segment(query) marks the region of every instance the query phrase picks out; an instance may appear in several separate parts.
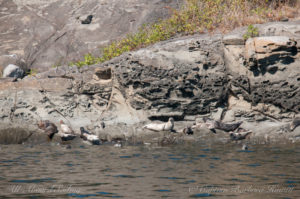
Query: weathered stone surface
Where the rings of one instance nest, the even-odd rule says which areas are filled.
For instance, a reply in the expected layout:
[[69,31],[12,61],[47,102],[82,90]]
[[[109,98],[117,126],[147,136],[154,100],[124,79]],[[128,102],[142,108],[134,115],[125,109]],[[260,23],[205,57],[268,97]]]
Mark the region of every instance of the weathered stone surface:
[[[221,36],[196,35],[187,37],[183,37],[161,42],[147,48],[128,53],[101,64],[79,68],[65,66],[52,69],[34,76],[28,76],[17,82],[6,80],[0,81],[0,124],[18,120],[33,123],[41,119],[47,119],[57,124],[60,119],[68,120],[73,129],[78,132],[80,126],[86,127],[103,139],[109,137],[129,139],[145,139],[150,141],[154,136],[162,138],[160,134],[150,134],[139,128],[148,120],[166,120],[170,117],[175,117],[175,131],[193,124],[192,120],[206,116],[227,121],[244,121],[242,127],[253,130],[255,136],[260,136],[265,140],[264,136],[265,132],[276,137],[298,136],[300,128],[291,133],[286,126],[292,117],[300,112],[299,95],[300,84],[299,51],[297,30],[300,25],[295,22],[291,22],[294,28],[290,34],[275,31],[274,35],[259,34],[263,37],[248,39],[246,46],[238,42],[231,42],[224,44]],[[245,27],[233,33],[241,36],[245,33]],[[103,120],[107,126],[104,130],[100,127]],[[274,23],[274,28],[282,27],[283,24]],[[251,60],[255,60],[252,67],[248,67]],[[201,130],[194,135],[201,136]],[[261,31],[264,26],[258,26]],[[271,22],[268,27],[272,26]]]
[[224,35],[223,40],[224,45],[243,45],[245,44],[245,40],[242,35],[238,34],[226,34],[228,35]]
[[270,36],[266,37],[261,37],[251,38],[246,41],[245,48],[245,58],[247,62],[247,66],[252,70],[253,70],[257,73],[262,73],[269,72],[271,73],[278,69],[278,67],[271,67],[274,65],[282,63],[282,65],[287,65],[290,63],[294,62],[295,56],[298,54],[297,43],[295,40],[285,36]]
[[47,142],[47,136],[46,134],[41,132],[38,128],[31,124],[17,121],[7,123],[3,123],[3,121],[1,122],[0,131],[0,144],[22,144],[25,142],[33,142],[37,144],[43,142]]
[[[299,65],[299,50],[298,43],[300,34],[296,34],[300,27],[300,22],[277,22],[257,26],[259,30],[261,37],[251,38],[247,40],[245,46],[235,45],[228,45],[224,47],[226,67],[228,73],[231,80],[231,91],[233,91],[234,95],[241,96],[245,101],[249,102],[254,106],[260,103],[269,104],[279,108],[282,114],[290,111],[299,112],[300,108],[298,104],[299,98],[298,90],[300,86],[299,79],[300,74]],[[283,117],[283,115],[276,115],[276,117]],[[244,34],[241,30],[240,35]],[[235,30],[234,34],[237,34]]]
[[140,50],[132,53],[119,59],[111,61],[106,65],[115,65],[115,75],[119,83],[124,96],[128,100],[132,107],[138,110],[148,110],[149,118],[158,118],[166,120],[171,116],[179,119],[183,119],[184,115],[191,115],[208,113],[219,105],[225,103],[227,79],[224,72],[225,70],[224,63],[222,59],[222,44],[219,38],[214,39],[207,37],[195,37],[188,39],[181,39],[159,44],[149,48]]
[[[1,35],[0,40],[0,55],[9,54],[17,54],[23,56],[27,64],[31,68],[36,68],[40,71],[45,71],[55,65],[59,65],[66,64],[71,61],[76,61],[89,52],[99,54],[99,48],[108,43],[112,40],[121,38],[130,32],[136,31],[142,24],[154,22],[160,18],[164,18],[169,15],[168,7],[177,8],[181,5],[180,1],[144,0],[128,0],[118,1],[96,0],[64,0],[66,1],[54,0],[45,1],[37,0],[33,1],[15,0],[0,0],[0,31]],[[94,15],[90,24],[81,24],[82,20],[86,19],[88,15]]]
[[47,119],[57,124],[60,119],[67,118],[74,129],[78,130],[80,126],[94,125],[95,129],[104,120],[108,125],[123,122],[127,124],[132,124],[152,119],[166,120],[170,117],[175,117],[176,120],[183,120],[185,116],[209,113],[219,105],[226,104],[227,84],[227,78],[225,73],[225,67],[222,57],[222,45],[220,36],[214,39],[207,36],[194,36],[161,43],[132,53],[125,54],[106,63],[78,69],[71,67],[62,67],[53,69],[35,76],[28,76],[21,81],[13,82],[4,82],[0,84],[0,102],[1,106],[0,117],[2,121],[10,121],[14,119],[18,119],[30,122]]

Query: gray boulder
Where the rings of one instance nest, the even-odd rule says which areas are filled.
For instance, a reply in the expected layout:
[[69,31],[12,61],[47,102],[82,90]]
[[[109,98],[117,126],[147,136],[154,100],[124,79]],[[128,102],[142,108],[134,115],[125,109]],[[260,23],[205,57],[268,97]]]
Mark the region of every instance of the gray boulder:
[[3,77],[9,77],[22,78],[24,75],[24,70],[20,68],[20,67],[13,64],[9,64],[3,71]]

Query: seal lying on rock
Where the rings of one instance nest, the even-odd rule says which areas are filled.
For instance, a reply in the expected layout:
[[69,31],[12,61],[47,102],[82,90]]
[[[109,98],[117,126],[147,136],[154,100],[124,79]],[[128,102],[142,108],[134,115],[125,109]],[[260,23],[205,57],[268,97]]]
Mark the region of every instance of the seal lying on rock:
[[223,123],[220,121],[213,120],[208,118],[203,118],[203,121],[207,124],[208,124],[210,128],[208,129],[217,129],[222,130],[226,132],[234,131],[238,128],[239,128],[242,123],[244,122],[240,121],[242,122],[230,123],[231,124],[226,123]]
[[91,134],[82,127],[80,127],[81,134],[80,137],[81,138],[85,141],[87,141],[91,144],[95,145],[99,145],[100,143],[99,137],[95,135]]
[[206,128],[210,130],[214,133],[216,133],[215,130],[215,126],[214,122],[211,121],[213,120],[210,120],[206,122],[202,122],[194,123],[192,127],[191,125],[191,130],[196,129],[202,128]]
[[172,131],[174,127],[174,120],[171,116],[171,118],[169,118],[168,122],[159,124],[155,123],[151,123],[144,126],[142,127],[153,131]]
[[300,125],[300,118],[299,117],[295,117],[297,118],[294,118],[290,124],[290,130],[293,131],[296,127]]
[[193,133],[192,127],[185,127],[182,131],[184,134],[189,135],[193,135],[194,131]]
[[228,132],[233,131],[240,127],[240,125],[244,122],[240,121],[242,122],[232,123],[228,124],[217,121],[216,122],[216,127],[214,128],[218,129]]
[[48,136],[50,140],[52,139],[55,133],[58,133],[58,130],[56,125],[48,120],[42,120],[38,122],[38,127],[43,130],[44,130],[44,131]]
[[236,141],[246,139],[252,132],[251,130],[247,130],[242,128],[240,128],[236,131],[238,132],[230,132],[230,138],[232,141]]
[[62,140],[62,141],[66,141],[73,140],[76,136],[73,130],[61,120],[60,119],[61,131],[63,132],[59,133],[59,134]]

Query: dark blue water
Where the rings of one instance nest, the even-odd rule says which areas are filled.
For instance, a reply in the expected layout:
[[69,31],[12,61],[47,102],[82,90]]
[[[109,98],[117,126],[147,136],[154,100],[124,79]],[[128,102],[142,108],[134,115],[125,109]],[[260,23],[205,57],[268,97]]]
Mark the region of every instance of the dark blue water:
[[122,148],[115,148],[111,146],[74,146],[70,149],[66,149],[65,146],[50,144],[45,146],[5,145],[0,145],[0,198],[138,198],[238,198],[249,199],[258,198],[269,199],[300,198],[300,146],[294,145],[273,146],[263,145],[251,146],[249,151],[242,151],[241,146],[232,144],[207,146],[198,144],[193,145],[176,145],[168,147],[149,146],[126,146]]

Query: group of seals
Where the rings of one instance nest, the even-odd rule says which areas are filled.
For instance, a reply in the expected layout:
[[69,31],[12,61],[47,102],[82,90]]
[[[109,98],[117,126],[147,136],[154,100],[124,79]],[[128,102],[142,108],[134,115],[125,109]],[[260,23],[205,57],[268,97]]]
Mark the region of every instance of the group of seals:
[[[53,136],[57,133],[61,138],[62,141],[68,141],[72,140],[77,137],[77,136],[72,128],[66,124],[61,120],[60,121],[60,127],[61,131],[59,132],[57,127],[54,123],[49,121],[50,120],[40,120],[37,125],[38,125],[38,128],[42,129],[47,135],[50,140],[52,140]],[[99,145],[100,143],[100,141],[99,137],[95,135],[90,133],[83,128],[85,127],[80,127],[80,138],[84,140],[86,143],[94,145]],[[101,122],[102,129],[103,128],[105,128],[105,126],[104,122]]]
[[[194,125],[192,126],[185,127],[185,128],[181,130],[181,132],[187,135],[191,135],[194,133],[194,129],[203,128],[207,128],[211,130],[212,132],[216,133],[216,129],[222,130],[223,131],[229,133],[229,139],[232,141],[238,141],[243,140],[249,137],[252,132],[253,131],[247,130],[245,129],[240,127],[243,122],[227,123],[226,123],[208,118],[204,117],[202,122],[194,123]],[[174,120],[172,117],[165,123],[151,123],[144,126],[143,125],[143,129],[148,129],[154,131],[171,131],[176,132],[174,129]],[[243,149],[247,148],[248,147],[243,147]]]
[[235,141],[237,141],[245,139],[253,132],[240,127],[243,122],[242,121],[234,123],[224,123],[220,121],[214,120],[204,117],[203,119],[204,123],[200,123],[202,122],[193,125],[192,128],[192,129],[199,128],[205,128],[205,127],[209,129],[216,134],[215,129],[223,130],[222,131],[229,133],[230,140]]
[[[216,129],[218,129],[226,132],[230,132],[230,134],[233,140],[237,140],[236,139],[240,140],[247,137],[248,136],[244,136],[245,131],[246,132],[250,132],[240,127],[242,123],[243,122],[229,123],[224,123],[220,121],[214,120],[204,117],[203,119],[204,123],[196,123],[192,126],[187,127],[182,130],[183,133],[189,135],[193,134],[193,129],[200,128],[207,128],[213,131]],[[168,121],[169,122],[163,123],[151,123],[144,126],[143,125],[143,129],[148,129],[154,131],[175,131],[174,128],[174,120],[171,116]]]
[[[191,135],[194,133],[194,129],[201,128],[207,128],[214,132],[216,128],[217,129],[222,130],[229,133],[230,140],[235,141],[246,139],[252,132],[244,129],[240,127],[243,122],[229,123],[225,123],[207,118],[203,118],[203,122],[194,123],[194,126],[189,126],[183,129],[182,132],[187,135]],[[174,129],[174,120],[171,116],[166,123],[151,123],[146,125],[141,128],[148,129],[154,131],[167,131],[176,132]],[[58,129],[56,125],[48,120],[42,120],[38,122],[38,127],[43,130],[48,136],[50,141],[57,132],[58,134]],[[77,136],[74,131],[71,127],[67,125],[60,119],[60,127],[61,131],[59,133],[62,141],[68,141],[73,139]],[[89,144],[98,145],[101,143],[99,137],[91,133],[84,129],[84,127],[80,127],[80,138]],[[295,122],[291,124],[291,129],[295,127],[300,124],[300,117],[298,123],[296,119]],[[104,122],[101,122],[101,128],[105,128]],[[120,143],[117,143],[117,144],[119,148]]]

